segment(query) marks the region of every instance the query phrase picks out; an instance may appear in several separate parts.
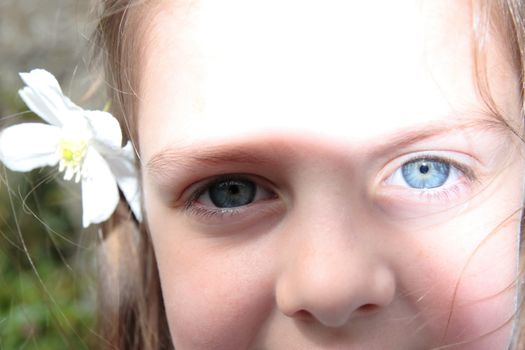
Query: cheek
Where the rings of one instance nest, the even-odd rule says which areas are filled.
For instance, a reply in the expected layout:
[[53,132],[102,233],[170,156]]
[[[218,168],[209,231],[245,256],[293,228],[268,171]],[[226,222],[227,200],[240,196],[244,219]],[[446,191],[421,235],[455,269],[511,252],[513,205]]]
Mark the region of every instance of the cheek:
[[474,336],[491,335],[487,342],[491,340],[495,344],[504,344],[508,342],[514,313],[516,308],[516,290],[515,286],[517,275],[518,250],[517,237],[518,227],[516,219],[488,235],[476,248],[460,271],[459,278],[454,287],[454,298],[449,316],[449,326],[448,337],[452,340],[456,340],[466,334],[470,334]]
[[169,220],[159,221],[162,225],[150,225],[157,257],[168,321],[175,348],[186,349],[239,349],[248,348],[273,307],[272,273],[271,269],[272,253],[263,241],[257,241],[247,244],[233,240],[229,237],[200,237],[176,222]]
[[405,283],[410,294],[415,295],[414,299],[421,318],[429,323],[425,326],[433,330],[433,334],[441,334],[441,343],[446,344],[465,343],[465,349],[499,349],[505,347],[501,344],[508,344],[512,324],[511,320],[516,307],[515,281],[517,276],[517,233],[519,229],[517,220],[513,220],[492,233],[487,227],[496,227],[491,223],[480,229],[471,225],[456,223],[444,228],[447,234],[440,234],[440,239],[425,237],[420,245],[422,253],[405,260],[405,266],[411,266],[411,272],[406,275],[412,278]]

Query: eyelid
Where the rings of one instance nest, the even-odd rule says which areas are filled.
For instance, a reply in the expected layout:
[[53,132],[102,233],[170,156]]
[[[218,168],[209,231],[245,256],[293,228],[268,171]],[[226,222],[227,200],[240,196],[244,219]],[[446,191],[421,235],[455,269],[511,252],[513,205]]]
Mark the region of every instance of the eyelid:
[[[185,189],[180,197],[179,204],[174,206],[188,217],[192,222],[208,232],[221,235],[227,232],[229,234],[244,229],[261,222],[262,218],[276,218],[275,214],[283,213],[284,208],[283,203],[275,185],[270,181],[265,178],[255,175],[239,173],[230,173],[213,176],[194,183]],[[258,191],[263,192],[262,197],[247,204],[235,207],[227,208],[221,208],[209,203],[201,203],[199,199],[215,183],[228,180],[245,181],[253,181]]]
[[446,151],[424,151],[422,152],[411,153],[399,157],[389,162],[379,174],[378,182],[383,185],[385,185],[385,181],[389,178],[400,168],[406,164],[420,160],[428,160],[441,162],[445,162],[455,168],[464,175],[467,180],[474,182],[478,180],[478,175],[474,170],[477,163],[473,158],[463,153]]
[[[384,168],[379,172],[373,186],[373,195],[379,208],[387,215],[397,218],[417,219],[432,214],[444,213],[471,198],[480,184],[485,180],[488,174],[482,164],[475,158],[465,153],[449,151],[423,151],[410,153],[400,156],[386,164]],[[406,179],[394,178],[394,176],[401,176],[402,167],[409,163],[416,162],[423,159],[447,163],[451,169],[446,181],[440,186],[428,188],[420,188],[412,187],[407,183]]]
[[[256,187],[261,188],[277,197],[276,191],[273,190],[274,186],[269,181],[255,175],[245,174],[239,173],[241,174],[221,174],[195,183],[183,191],[191,193],[183,201],[184,205],[184,209],[189,209],[195,206],[195,204],[199,198],[208,191],[211,186],[220,182],[233,180],[240,181],[251,181],[255,183]],[[231,208],[227,209],[221,208],[220,211],[231,211],[236,208]],[[216,210],[219,208],[210,208],[210,210]]]
[[421,160],[427,160],[432,161],[443,162],[448,164],[454,167],[458,170],[470,180],[474,182],[477,178],[473,170],[469,167],[452,158],[445,156],[427,155],[429,156],[420,156],[407,161],[403,165],[416,161]]

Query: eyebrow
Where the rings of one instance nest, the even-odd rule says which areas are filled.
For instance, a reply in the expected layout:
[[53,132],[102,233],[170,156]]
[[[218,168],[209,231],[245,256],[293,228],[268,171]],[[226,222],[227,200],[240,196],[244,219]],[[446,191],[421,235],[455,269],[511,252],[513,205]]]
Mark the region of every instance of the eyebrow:
[[[212,167],[222,165],[242,164],[247,165],[260,165],[271,164],[275,159],[275,154],[281,154],[288,151],[293,152],[292,146],[289,150],[281,141],[278,146],[268,141],[262,142],[255,140],[245,142],[234,142],[229,144],[211,145],[193,145],[182,147],[164,149],[153,156],[146,164],[147,171],[157,178],[164,177],[178,169],[185,168],[189,170],[205,167]],[[394,133],[389,135],[381,136],[381,140],[365,151],[372,157],[408,147],[421,141],[444,135],[456,131],[477,130],[475,131],[496,129],[507,130],[501,122],[494,118],[486,119],[484,118],[446,125],[442,123],[434,123]]]
[[146,169],[155,176],[162,176],[172,171],[174,166],[180,168],[192,169],[196,167],[211,167],[226,164],[248,164],[255,165],[268,164],[271,158],[249,146],[247,148],[237,144],[224,146],[185,147],[174,149],[170,148],[162,151],[153,156],[146,166]]

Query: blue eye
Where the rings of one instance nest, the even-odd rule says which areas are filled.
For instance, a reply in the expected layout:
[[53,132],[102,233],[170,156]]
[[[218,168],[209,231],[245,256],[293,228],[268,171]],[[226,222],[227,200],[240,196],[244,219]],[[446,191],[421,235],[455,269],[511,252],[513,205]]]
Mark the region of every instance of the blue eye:
[[243,206],[252,203],[256,194],[256,185],[251,180],[224,180],[215,183],[209,186],[208,191],[209,198],[213,204],[218,208],[231,208]]
[[413,188],[422,189],[426,189],[440,187],[445,184],[450,174],[450,165],[443,161],[427,159],[420,159],[418,160],[412,161],[405,164],[401,167],[401,173],[406,184]]
[[[442,152],[436,151],[431,154],[406,155],[403,164],[399,159],[391,163],[399,163],[392,173],[383,180],[383,185],[378,188],[379,192],[405,204],[410,202],[415,203],[445,204],[463,197],[472,187],[477,180],[475,164],[468,156],[453,152]],[[387,165],[386,169],[393,168]]]
[[232,175],[224,175],[206,183],[202,183],[185,205],[188,207],[197,207],[201,209],[210,211],[219,210],[223,213],[229,210],[235,210],[257,202],[269,199],[276,198],[276,194],[265,186],[259,184],[264,181],[255,177],[234,174]]
[[256,175],[246,174],[233,174],[220,175],[200,181],[189,188],[189,197],[185,200],[184,207],[185,212],[196,221],[205,224],[232,224],[259,219],[282,212],[282,203],[277,193],[273,191],[274,185],[266,179]]

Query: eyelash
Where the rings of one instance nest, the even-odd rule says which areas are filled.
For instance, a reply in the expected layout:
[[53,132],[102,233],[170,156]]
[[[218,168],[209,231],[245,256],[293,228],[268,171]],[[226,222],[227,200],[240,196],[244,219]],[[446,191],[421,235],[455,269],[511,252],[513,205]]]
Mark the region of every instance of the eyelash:
[[190,204],[184,207],[190,215],[205,219],[215,218],[218,219],[224,219],[228,217],[234,217],[242,213],[242,209],[238,208],[223,209],[215,208],[207,209]]
[[478,179],[474,171],[468,166],[450,157],[444,155],[426,154],[419,154],[405,161],[384,181],[386,181],[390,178],[405,165],[419,161],[425,160],[438,162],[446,164],[458,171],[465,180],[463,184],[458,182],[452,185],[446,186],[441,186],[434,188],[428,188],[420,189],[406,186],[411,191],[420,197],[425,196],[425,200],[428,202],[433,202],[437,201],[446,202],[451,200],[455,197],[459,196],[462,189],[462,185],[467,186],[475,184],[478,180]]
[[276,198],[277,195],[272,191],[267,189],[258,183],[258,181],[254,180],[252,176],[241,174],[228,174],[226,175],[221,175],[213,178],[205,182],[196,189],[184,203],[184,210],[191,216],[195,216],[204,219],[226,219],[229,217],[235,217],[243,214],[252,204],[252,203],[243,206],[228,208],[208,207],[206,208],[202,206],[196,205],[198,199],[208,191],[214,185],[222,182],[233,181],[249,181],[253,182],[258,190],[263,189],[273,194],[272,198]]
[[426,160],[442,162],[452,166],[458,170],[464,175],[471,181],[476,181],[476,176],[473,170],[469,167],[463,164],[452,158],[445,156],[438,156],[431,154],[426,155],[422,154],[407,161],[402,165],[412,162],[420,160]]

